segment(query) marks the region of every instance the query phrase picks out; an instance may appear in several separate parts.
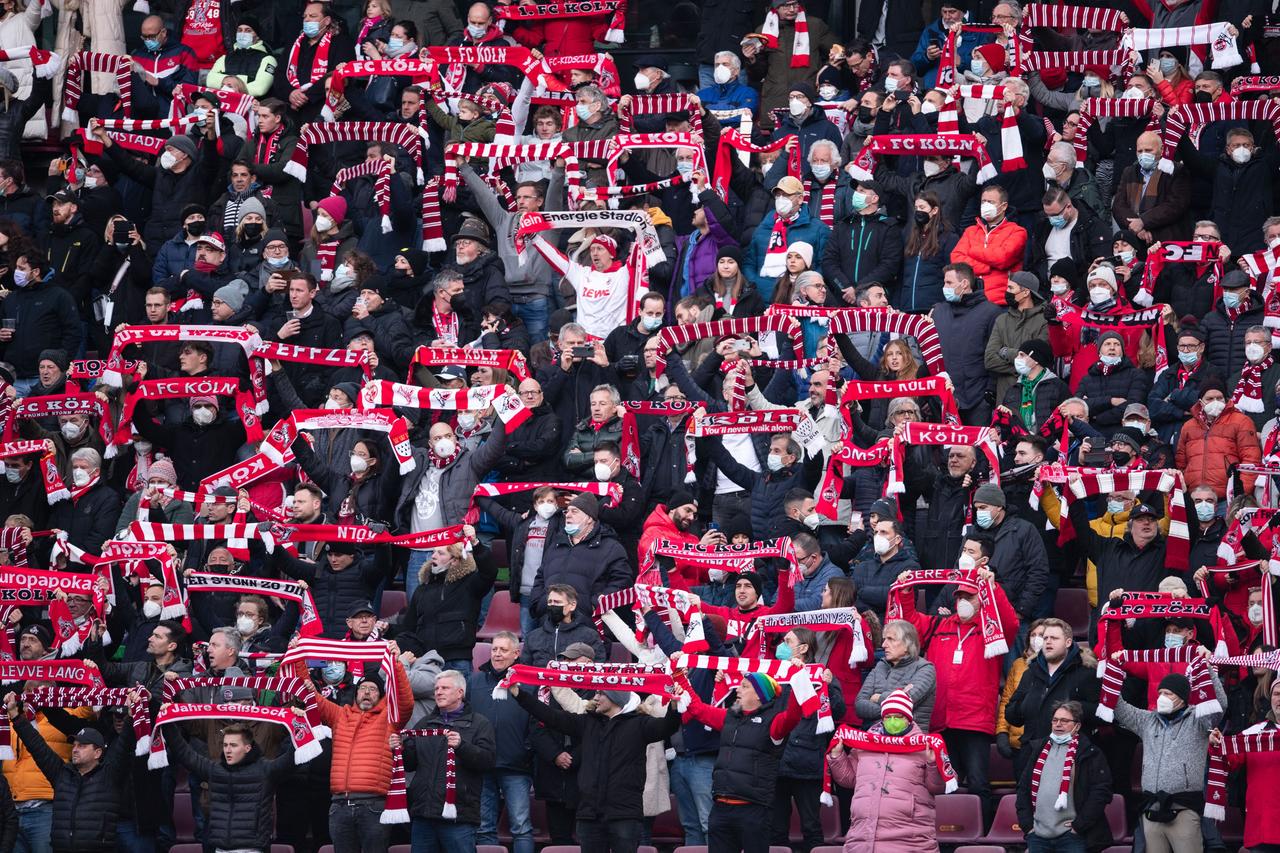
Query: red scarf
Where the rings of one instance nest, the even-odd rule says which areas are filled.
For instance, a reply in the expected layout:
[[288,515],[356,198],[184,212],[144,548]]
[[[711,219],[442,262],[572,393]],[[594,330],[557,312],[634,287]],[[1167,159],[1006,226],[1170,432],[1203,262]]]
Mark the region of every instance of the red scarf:
[[1230,401],[1239,410],[1251,413],[1259,413],[1264,412],[1262,380],[1262,375],[1274,364],[1274,351],[1269,353],[1261,362],[1253,363],[1247,360],[1242,368],[1238,382]]
[[437,338],[445,342],[447,346],[455,347],[461,343],[458,339],[459,328],[460,324],[458,315],[451,310],[443,312],[437,309],[433,299],[432,308],[433,323]]
[[[406,777],[403,764],[403,740],[414,737],[438,737],[445,738],[456,730],[448,728],[428,728],[424,729],[407,729],[400,732],[402,747],[392,749],[392,772],[383,812],[380,819],[381,824],[400,824],[409,822]],[[456,802],[457,774],[455,748],[446,744],[444,803],[440,817],[446,820],[457,820]]]
[[1227,795],[1228,757],[1246,757],[1250,754],[1274,753],[1280,750],[1280,730],[1274,729],[1225,737],[1220,748],[1209,747],[1209,762],[1204,813],[1205,818],[1221,821],[1227,819],[1225,810]]
[[74,505],[77,501],[98,484],[100,477],[100,472],[95,474],[82,486],[77,486],[73,484],[70,490],[70,497]]
[[535,4],[521,4],[499,5],[493,10],[499,20],[512,20],[518,22],[528,22],[586,17],[610,16],[604,41],[615,44],[623,44],[627,4],[626,0],[586,0],[586,2],[568,3],[555,2]]
[[[952,766],[941,735],[920,733],[896,736],[858,730],[843,724],[836,731],[831,743],[838,743],[849,749],[853,749],[903,755],[932,750],[934,754],[934,762],[945,783],[945,791],[950,794],[958,789],[957,776]],[[831,782],[828,761],[824,761],[822,802],[828,805],[832,805]]]
[[[457,347],[439,347],[419,346],[410,361],[407,381],[412,383],[416,365],[434,366],[453,365],[476,366],[485,366],[510,372],[519,382],[530,377],[528,366],[522,353],[518,350],[500,349],[494,350]],[[437,323],[437,333],[441,329]]]
[[992,582],[979,580],[976,572],[957,569],[942,569],[938,570],[913,570],[909,582],[894,582],[890,587],[886,615],[887,619],[903,619],[898,591],[905,591],[921,585],[957,585],[977,592],[979,596],[978,621],[984,647],[984,659],[1004,656],[1009,650],[996,601]]
[[[835,218],[834,213],[834,204],[837,185],[837,181],[833,179],[824,184],[819,186],[821,197],[819,208],[819,220],[829,228],[834,227]],[[816,178],[807,181],[805,187],[804,204],[808,205],[817,183]]]
[[55,446],[51,440],[35,440],[10,441],[0,444],[0,460],[29,455],[39,454],[40,458],[36,464],[40,472],[48,505],[70,497],[70,493],[62,480],[57,467]]
[[329,63],[329,54],[333,33],[331,28],[321,35],[310,69],[308,80],[304,85],[298,75],[298,66],[300,51],[303,43],[307,38],[304,34],[300,34],[293,44],[289,56],[285,71],[289,85],[296,90],[307,91],[316,83],[324,78],[328,71]]
[[[1061,811],[1066,809],[1068,805],[1068,799],[1075,758],[1079,740],[1078,735],[1073,735],[1066,745],[1066,750],[1058,794],[1054,804],[1055,810]],[[1035,807],[1044,766],[1048,756],[1054,744],[1051,739],[1047,739],[1037,758],[1033,771],[1031,783],[1031,804]]]
[[303,764],[322,754],[323,749],[303,711],[295,707],[267,707],[225,704],[173,703],[163,705],[155,719],[148,769],[157,769],[169,766],[168,756],[158,730],[162,725],[172,722],[185,722],[199,720],[242,720],[250,723],[267,722],[283,726],[288,733],[293,744],[296,764]]
[[785,218],[774,212],[771,230],[766,247],[766,251],[760,269],[760,276],[767,278],[775,278],[786,272],[786,260],[788,245],[788,226],[799,218],[800,208],[790,216]]
[[[794,31],[793,46],[789,66],[794,69],[804,69],[810,65],[810,46],[806,15],[802,5],[794,21]],[[760,32],[766,47],[776,50],[779,44],[780,26],[780,19],[776,9],[770,9],[762,26]]]

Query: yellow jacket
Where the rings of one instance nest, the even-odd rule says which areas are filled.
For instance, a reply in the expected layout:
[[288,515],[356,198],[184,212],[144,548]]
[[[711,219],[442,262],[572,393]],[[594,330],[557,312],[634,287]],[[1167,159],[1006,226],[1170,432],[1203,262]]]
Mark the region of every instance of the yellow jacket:
[[[53,800],[53,793],[51,785],[15,732],[11,738],[15,759],[3,762],[3,773],[12,791],[13,799],[17,802],[32,800]],[[36,729],[55,753],[64,761],[69,761],[71,756],[71,739],[50,723],[42,712],[37,712],[34,720]],[[72,715],[88,721],[95,720],[95,714],[89,706],[66,710]]]
[[996,734],[1005,733],[1009,735],[1010,744],[1015,749],[1020,747],[1023,727],[1010,724],[1005,717],[1005,709],[1017,688],[1021,678],[1027,668],[1027,659],[1023,655],[1014,660],[1007,674],[999,702],[996,729]]

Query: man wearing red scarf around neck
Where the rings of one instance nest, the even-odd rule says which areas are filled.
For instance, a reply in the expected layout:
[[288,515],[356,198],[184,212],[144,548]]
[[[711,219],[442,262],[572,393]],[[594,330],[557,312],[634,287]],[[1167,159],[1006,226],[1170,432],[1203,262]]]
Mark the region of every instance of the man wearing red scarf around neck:
[[293,118],[301,123],[317,119],[325,98],[325,80],[344,58],[354,55],[355,48],[349,36],[335,26],[328,3],[310,2],[303,9],[302,30],[288,51],[282,72],[277,73],[275,95],[288,103]]

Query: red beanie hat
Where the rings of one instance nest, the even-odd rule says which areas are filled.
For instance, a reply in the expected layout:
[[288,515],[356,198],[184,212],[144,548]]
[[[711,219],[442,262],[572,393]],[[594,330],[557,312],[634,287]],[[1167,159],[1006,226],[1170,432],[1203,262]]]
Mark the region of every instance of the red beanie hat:
[[994,42],[977,47],[973,52],[979,54],[987,64],[989,69],[989,73],[992,73],[1005,70],[1006,62],[1006,52],[1004,47]]

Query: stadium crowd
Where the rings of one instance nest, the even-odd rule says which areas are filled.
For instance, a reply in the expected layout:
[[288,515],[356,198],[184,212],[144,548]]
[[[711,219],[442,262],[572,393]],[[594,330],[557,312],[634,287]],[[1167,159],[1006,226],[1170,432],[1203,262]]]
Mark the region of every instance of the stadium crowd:
[[748,2],[304,0],[0,0],[0,853],[181,853],[449,851],[738,851],[926,851],[980,844],[1033,851],[1280,851],[1280,660],[1274,579],[1280,568],[1280,14],[1273,0]]

